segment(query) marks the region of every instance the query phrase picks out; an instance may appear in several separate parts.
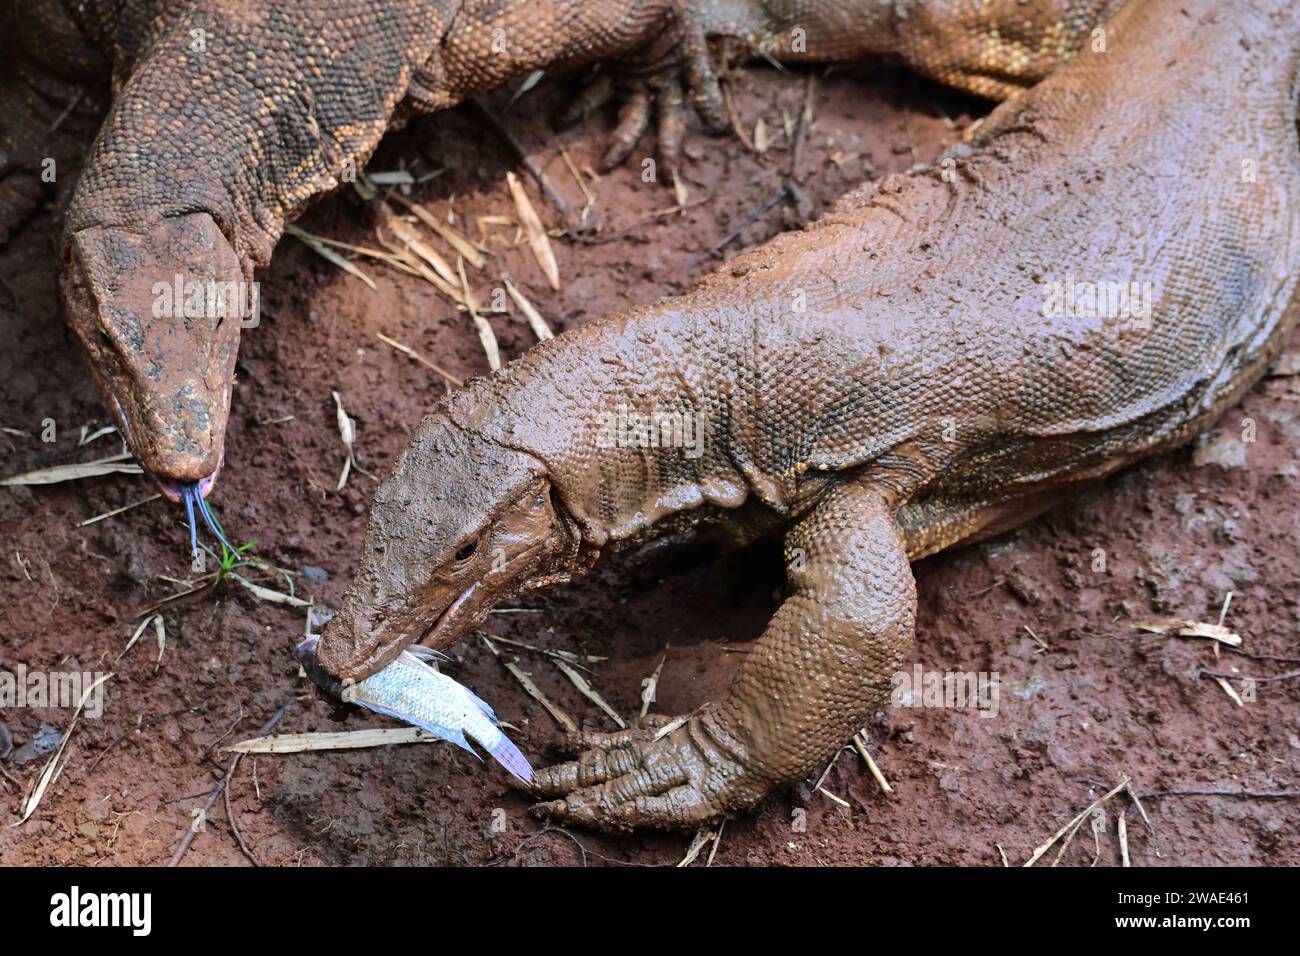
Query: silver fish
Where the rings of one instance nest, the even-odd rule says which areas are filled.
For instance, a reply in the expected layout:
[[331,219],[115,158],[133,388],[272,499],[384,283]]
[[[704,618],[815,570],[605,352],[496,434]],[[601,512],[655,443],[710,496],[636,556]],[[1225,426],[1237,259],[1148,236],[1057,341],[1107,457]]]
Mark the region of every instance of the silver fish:
[[441,656],[434,651],[416,646],[404,652],[388,666],[362,681],[346,688],[320,668],[316,661],[317,637],[309,637],[298,645],[295,655],[313,681],[341,699],[419,727],[478,756],[466,739],[466,734],[478,743],[509,772],[524,783],[532,783],[533,770],[525,757],[498,727],[499,721],[492,708],[467,688],[439,671],[420,657],[431,659]]

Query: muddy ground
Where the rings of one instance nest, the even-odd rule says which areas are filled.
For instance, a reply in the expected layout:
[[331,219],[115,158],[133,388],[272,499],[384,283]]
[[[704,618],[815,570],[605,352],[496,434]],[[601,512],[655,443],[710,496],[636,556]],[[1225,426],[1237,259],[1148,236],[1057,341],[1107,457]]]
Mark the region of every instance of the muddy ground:
[[[845,750],[822,781],[771,795],[758,810],[727,822],[714,864],[975,864],[1021,863],[1052,833],[1125,776],[1143,799],[1149,827],[1123,795],[1106,804],[1098,833],[1085,821],[1062,862],[1118,865],[1117,815],[1125,814],[1132,864],[1297,864],[1297,801],[1264,794],[1296,790],[1300,767],[1300,681],[1230,682],[1242,706],[1207,671],[1265,677],[1295,672],[1300,656],[1300,456],[1300,378],[1276,374],[1224,417],[1217,440],[1153,461],[1109,481],[1013,535],[919,563],[918,663],[930,671],[998,672],[1001,682],[997,716],[949,708],[890,709],[867,727],[867,744],[894,793],[886,797],[856,752]],[[251,736],[287,701],[295,701],[276,729],[293,733],[391,724],[355,713],[344,725],[307,690],[289,653],[305,627],[304,610],[262,601],[233,582],[162,606],[167,638],[162,657],[152,628],[118,661],[141,613],[191,576],[178,511],[159,500],[84,527],[80,522],[153,493],[144,476],[111,476],[40,488],[0,488],[0,669],[111,671],[101,717],[78,721],[59,774],[26,824],[8,827],[48,758],[15,761],[45,723],[65,730],[70,710],[11,708],[0,713],[15,742],[0,771],[0,857],[5,863],[123,865],[166,862],[227,766],[221,746]],[[294,587],[322,607],[336,606],[354,565],[375,480],[359,470],[335,493],[343,456],[331,394],[336,389],[357,424],[357,464],[380,475],[442,392],[439,377],[377,340],[383,332],[465,379],[486,370],[471,322],[425,281],[370,263],[374,292],[288,238],[262,277],[262,325],[246,333],[224,471],[214,500],[229,532],[265,560],[298,572]],[[785,118],[799,115],[807,74],[759,68],[737,77],[736,112],[751,135],[761,116],[771,143],[761,158],[733,138],[691,138],[686,212],[632,164],[590,183],[605,221],[600,243],[555,242],[564,288],[554,294],[512,226],[476,226],[478,216],[515,217],[504,176],[515,164],[500,139],[466,108],[438,115],[387,138],[370,169],[447,169],[413,193],[441,216],[450,211],[497,254],[472,280],[484,302],[507,271],[559,331],[682,289],[718,261],[708,250],[769,204],[791,156]],[[658,865],[681,859],[690,836],[650,834],[619,838],[543,829],[499,769],[440,744],[247,758],[231,778],[230,806],[247,849],[266,864]],[[778,603],[783,580],[775,551],[763,546],[703,563],[683,555],[614,559],[582,584],[529,597],[526,612],[493,615],[485,630],[517,641],[604,656],[590,680],[622,715],[639,710],[641,683],[666,653],[656,710],[677,714],[716,697]],[[59,312],[51,216],[37,216],[0,257],[0,475],[116,453],[115,435],[76,447],[82,425],[108,424],[103,406]],[[884,65],[818,73],[813,123],[801,148],[795,202],[776,203],[723,250],[722,258],[810,219],[851,186],[937,157],[986,107]],[[556,146],[564,142],[581,170],[595,163],[611,118],[601,115],[556,139],[545,119],[562,105],[564,88],[545,83],[507,111],[503,96],[490,103],[571,202],[582,197]],[[494,704],[536,763],[557,727],[480,642],[462,645],[451,673]],[[375,213],[352,194],[335,194],[311,210],[300,224],[330,238],[371,245]],[[1139,633],[1135,621],[1173,615],[1214,623],[1231,591],[1226,624],[1244,637],[1243,654],[1215,651],[1212,640]],[[544,657],[520,651],[520,663],[553,701],[592,729],[611,725]],[[220,800],[183,858],[186,865],[247,865]],[[507,358],[534,342],[518,313],[492,320]],[[550,225],[560,217],[527,185]],[[56,441],[42,442],[44,420],[56,422]]]

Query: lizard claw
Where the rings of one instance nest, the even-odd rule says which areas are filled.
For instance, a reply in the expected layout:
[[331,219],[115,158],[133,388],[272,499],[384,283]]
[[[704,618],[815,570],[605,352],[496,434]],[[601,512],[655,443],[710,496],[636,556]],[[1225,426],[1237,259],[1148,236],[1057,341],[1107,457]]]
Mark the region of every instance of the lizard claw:
[[641,55],[623,63],[616,73],[602,73],[572,102],[561,118],[561,125],[572,125],[591,111],[613,101],[620,102],[619,119],[601,163],[606,171],[626,161],[651,125],[652,116],[656,118],[659,158],[666,174],[663,181],[672,185],[680,168],[687,99],[711,133],[721,133],[729,127],[716,72],[702,25],[694,15],[684,10],[677,15],[674,28],[667,31]]
[[606,734],[581,733],[568,736],[569,743],[589,747],[576,760],[545,768],[536,774],[532,791],[539,796],[554,798],[533,807],[534,815],[614,832],[644,827],[694,829],[718,819],[730,811],[754,804],[767,789],[743,764],[729,735],[722,731],[711,711],[705,710],[663,734],[671,722],[664,718],[650,718],[637,728]]

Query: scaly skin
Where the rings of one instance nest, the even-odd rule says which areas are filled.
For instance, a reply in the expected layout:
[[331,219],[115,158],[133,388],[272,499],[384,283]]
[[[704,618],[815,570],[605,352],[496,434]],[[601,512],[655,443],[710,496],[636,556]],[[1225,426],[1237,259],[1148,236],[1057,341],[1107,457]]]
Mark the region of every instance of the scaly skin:
[[[695,526],[720,526],[739,542],[783,530],[790,592],[724,698],[657,740],[649,729],[578,736],[582,758],[538,774],[543,813],[611,830],[644,825],[691,828],[756,802],[775,785],[801,779],[818,768],[882,705],[911,644],[916,597],[908,561],[1018,524],[1082,485],[1184,441],[1211,423],[1258,379],[1296,321],[1300,270],[1299,9],[1287,0],[1225,6],[1206,0],[1136,0],[1107,25],[1106,52],[1085,52],[1018,100],[997,108],[955,167],[890,178],[850,195],[826,218],[737,259],[687,294],[567,333],[451,397],[423,424],[377,495],[358,574],[320,642],[320,665],[340,678],[363,679],[419,637],[440,649],[471,633],[498,600],[582,572],[602,551]],[[1151,283],[1151,316],[1049,316],[1047,282],[1067,279]],[[680,447],[610,447],[604,425],[619,410],[700,416],[707,437],[697,458]]]
[[[180,319],[154,315],[158,283],[192,282],[246,290],[256,268],[266,264],[287,220],[365,161],[393,119],[446,107],[537,69],[559,72],[596,61],[609,62],[627,100],[608,160],[624,158],[642,136],[657,103],[661,149],[670,168],[681,148],[684,93],[711,127],[722,124],[715,80],[704,43],[705,34],[739,35],[766,55],[795,60],[840,60],[893,54],[927,75],[998,99],[1031,84],[1074,50],[1117,0],[958,0],[763,2],[756,0],[341,0],[308,4],[227,0],[18,0],[20,79],[0,91],[0,101],[25,118],[11,130],[39,129],[66,98],[69,84],[102,85],[110,69],[115,100],[68,208],[63,243],[63,285],[68,314],[106,398],[137,458],[174,498],[178,483],[201,481],[206,493],[221,462],[241,321],[205,312]],[[17,222],[40,196],[29,168],[44,152],[40,143],[0,140],[10,160],[0,163],[0,232]]]
[[697,0],[691,5],[707,35],[737,37],[758,53],[783,62],[845,62],[880,56],[895,57],[916,72],[957,89],[1001,101],[1045,78],[1056,67],[1082,49],[1092,32],[1122,5],[1122,0],[1058,0],[1051,2],[1012,0],[877,0],[853,3],[832,0]]
[[157,283],[252,283],[254,268],[266,264],[283,228],[311,199],[332,188],[370,154],[401,106],[403,115],[442,108],[538,68],[563,69],[616,57],[663,59],[662,48],[680,35],[674,0],[624,0],[598,5],[570,2],[407,0],[383,3],[337,0],[324,4],[246,3],[236,0],[154,1],[105,5],[101,18],[110,36],[130,35],[114,70],[118,94],[71,201],[64,236],[64,292],[70,319],[143,467],[169,483],[210,479],[220,463],[241,322],[216,315],[154,316]]

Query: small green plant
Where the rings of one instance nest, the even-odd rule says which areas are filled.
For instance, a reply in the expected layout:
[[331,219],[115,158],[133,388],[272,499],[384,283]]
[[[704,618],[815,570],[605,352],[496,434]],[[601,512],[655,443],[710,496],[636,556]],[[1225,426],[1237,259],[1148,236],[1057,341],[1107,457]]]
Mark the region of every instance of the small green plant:
[[204,545],[204,549],[216,560],[218,565],[213,587],[220,585],[236,569],[250,564],[244,559],[245,554],[256,547],[257,542],[253,540],[238,546],[232,552],[224,542],[220,543],[221,555],[219,556],[211,549]]

